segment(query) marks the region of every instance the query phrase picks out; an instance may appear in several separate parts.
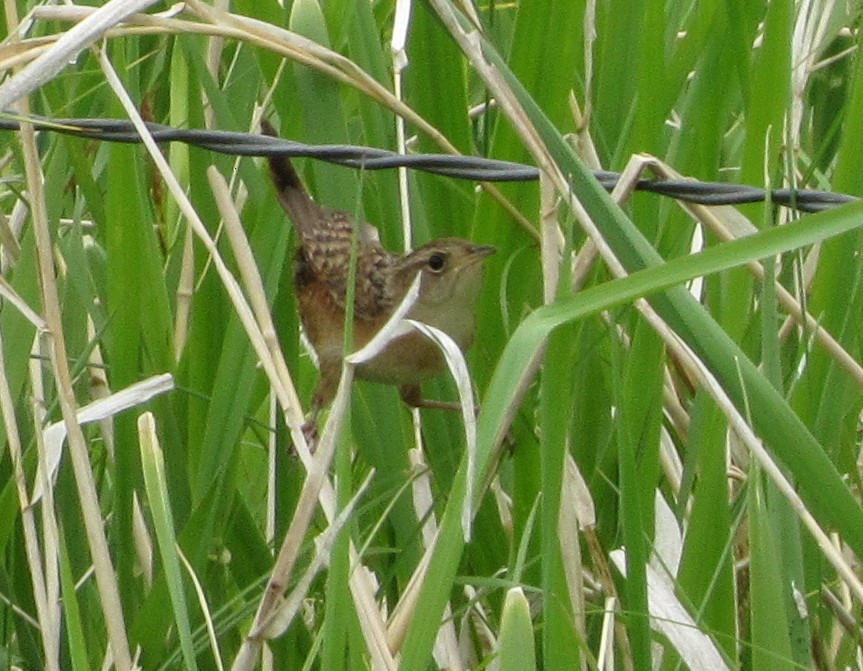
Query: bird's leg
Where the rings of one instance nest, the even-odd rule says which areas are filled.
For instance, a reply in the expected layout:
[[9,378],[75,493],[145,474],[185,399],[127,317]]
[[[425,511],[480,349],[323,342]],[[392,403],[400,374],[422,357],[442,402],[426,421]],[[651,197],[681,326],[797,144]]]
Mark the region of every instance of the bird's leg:
[[331,404],[337,390],[341,367],[341,360],[320,361],[320,379],[313,395],[312,406],[302,429],[311,453],[315,453],[319,436],[317,422],[321,412],[324,408]]
[[419,385],[404,385],[400,387],[400,396],[404,403],[410,407],[417,408],[433,409],[460,412],[461,408],[460,403],[423,399]]

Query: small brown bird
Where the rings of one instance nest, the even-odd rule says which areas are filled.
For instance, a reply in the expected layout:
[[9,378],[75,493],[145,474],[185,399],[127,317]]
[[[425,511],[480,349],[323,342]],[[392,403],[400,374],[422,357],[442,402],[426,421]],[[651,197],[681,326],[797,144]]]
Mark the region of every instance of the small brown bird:
[[[433,241],[408,254],[396,255],[380,246],[377,229],[362,222],[357,252],[353,334],[355,348],[361,348],[375,335],[399,305],[418,273],[422,274],[419,296],[407,316],[444,331],[465,351],[471,344],[475,328],[475,309],[481,286],[483,260],[496,250],[491,246],[481,246],[459,238],[444,238]],[[300,242],[295,261],[294,286],[300,320],[319,361],[321,377],[313,399],[313,416],[334,398],[343,360],[346,295],[354,221],[346,212],[321,207],[312,200],[287,156],[269,157],[270,172],[281,204],[298,230]],[[394,340],[379,355],[357,367],[356,374],[361,379],[399,386],[402,399],[409,405],[417,407],[450,408],[453,404],[424,400],[419,385],[446,370],[445,359],[437,346],[418,331],[413,331]],[[261,128],[266,135],[276,136],[276,131],[264,120]]]

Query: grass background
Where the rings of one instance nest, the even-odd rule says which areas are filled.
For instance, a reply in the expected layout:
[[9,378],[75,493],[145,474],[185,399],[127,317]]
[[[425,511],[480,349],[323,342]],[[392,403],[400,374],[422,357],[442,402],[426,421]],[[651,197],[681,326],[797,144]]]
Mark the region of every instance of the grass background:
[[[333,410],[333,463],[303,461],[290,453],[302,412],[290,390],[308,400],[317,374],[301,347],[290,288],[292,234],[259,162],[176,145],[163,148],[187,207],[144,148],[43,133],[0,134],[4,302],[0,316],[3,435],[0,487],[0,668],[274,668],[861,669],[861,585],[856,573],[863,546],[859,444],[861,271],[858,204],[811,217],[763,204],[708,210],[638,193],[619,207],[586,176],[585,166],[622,170],[636,153],[657,156],[656,172],[757,185],[808,186],[861,195],[863,87],[859,54],[859,3],[633,1],[492,3],[474,6],[437,0],[412,6],[400,100],[395,95],[390,40],[397,31],[393,2],[297,0],[290,6],[247,0],[216,8],[193,2],[174,17],[131,21],[30,94],[29,110],[52,117],[126,117],[111,70],[144,118],[182,127],[255,131],[261,107],[286,138],[396,148],[401,117],[413,151],[454,151],[533,163],[544,169],[545,198],[536,182],[477,189],[475,184],[411,172],[406,179],[412,243],[454,234],[492,245],[469,366],[481,406],[469,470],[463,422],[447,413],[424,412],[417,431],[393,389],[356,382],[347,411]],[[391,250],[406,245],[397,172],[364,173],[303,160],[298,164],[318,202],[363,214]],[[54,481],[43,467],[56,440],[45,428],[89,403],[165,372],[173,375],[173,390],[70,432]],[[22,33],[14,28],[36,7],[7,2],[0,66],[8,79],[72,26],[62,9],[40,8]],[[219,196],[235,202],[254,261],[245,260]],[[455,385],[445,379],[426,385],[430,398],[455,398]],[[270,338],[265,310],[243,312],[258,297],[269,309],[278,338]],[[466,501],[474,514],[469,538],[463,532]],[[212,165],[228,184],[207,177]]]

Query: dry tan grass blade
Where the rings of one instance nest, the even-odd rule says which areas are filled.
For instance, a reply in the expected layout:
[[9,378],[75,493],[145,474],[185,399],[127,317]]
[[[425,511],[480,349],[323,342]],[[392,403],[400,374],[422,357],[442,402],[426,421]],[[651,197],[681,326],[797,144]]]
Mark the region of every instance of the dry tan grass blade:
[[155,4],[158,0],[110,0],[65,33],[50,47],[15,75],[0,85],[0,109],[7,109],[15,102],[51,79],[75,59],[79,53],[102,37],[107,30],[114,27],[132,14],[142,11]]
[[[0,413],[9,450],[13,473],[21,514],[26,557],[32,582],[33,595],[38,623],[35,623],[41,635],[46,668],[52,671],[59,670],[59,627],[51,624],[56,620],[59,626],[58,613],[52,613],[52,603],[56,607],[56,594],[49,595],[50,589],[47,583],[47,572],[52,569],[43,563],[43,554],[47,561],[56,564],[56,552],[49,553],[47,548],[42,552],[40,548],[34,508],[29,505],[26,477],[23,464],[23,453],[18,426],[16,421],[14,401],[8,383],[5,361],[2,333],[0,333]],[[49,515],[53,521],[53,499],[50,506],[42,516]]]
[[[77,409],[76,420],[79,425],[102,421],[128,409],[144,404],[156,396],[171,391],[174,387],[173,377],[168,373],[143,380],[117,392],[105,396]],[[46,471],[49,483],[54,480],[62,455],[63,445],[67,437],[67,428],[65,422],[61,421],[52,424],[41,430],[46,450]],[[31,505],[36,505],[45,491],[40,480],[34,490]]]
[[[132,120],[157,168],[193,229],[206,246],[244,327],[285,412],[290,409],[290,401],[286,395],[283,382],[274,366],[259,327],[238,283],[228,270],[216,247],[154,141],[104,53],[99,52],[99,61],[108,82],[120,100],[126,112]],[[374,602],[374,586],[369,584],[361,571],[354,571],[351,576],[350,587],[355,600],[360,621],[370,652],[374,669],[395,669],[395,663],[387,648],[382,616]],[[322,477],[319,485],[320,501],[326,515],[331,522],[336,516],[335,491],[328,479]],[[301,428],[288,419],[288,426],[306,468],[312,470],[314,461],[309,451]],[[332,432],[334,436],[338,430],[337,413],[331,412],[330,421],[334,422]],[[351,562],[359,564],[355,550],[351,547]],[[322,443],[328,432],[325,427]]]
[[[43,189],[43,179],[32,126],[23,123],[20,131],[24,156],[27,187],[31,197],[31,208],[37,253],[37,261],[45,320],[48,330],[46,335],[50,356],[51,368],[55,377],[59,404],[68,435],[69,448],[78,495],[95,573],[96,581],[112,656],[117,670],[128,671],[133,667],[115,573],[110,555],[86,442],[76,416],[76,402],[65,343],[59,297],[55,274],[51,240]],[[30,113],[25,101],[18,110],[24,114]]]
[[[137,14],[128,17],[123,26],[107,31],[106,37],[141,34],[201,34],[241,41],[277,53],[289,59],[320,71],[330,77],[363,93],[408,122],[420,132],[431,138],[447,153],[458,154],[457,150],[444,135],[349,59],[301,36],[273,25],[224,11],[196,0],[178,4],[170,11],[160,14]],[[36,57],[45,49],[46,37],[38,40],[24,40],[14,53],[6,53],[0,47],[0,70]],[[53,21],[81,21],[95,10],[85,7],[37,7],[32,14],[35,18]],[[528,235],[538,240],[537,230],[520,212],[492,183],[484,182],[481,187],[497,201]],[[195,21],[177,19],[178,8],[201,20]]]

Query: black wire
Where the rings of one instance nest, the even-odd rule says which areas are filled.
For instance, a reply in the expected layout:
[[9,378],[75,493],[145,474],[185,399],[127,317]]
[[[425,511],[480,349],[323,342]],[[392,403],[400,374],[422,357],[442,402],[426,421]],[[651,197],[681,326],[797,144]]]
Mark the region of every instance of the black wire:
[[[310,145],[265,135],[215,130],[181,129],[149,122],[145,124],[157,143],[181,142],[224,154],[242,156],[272,156],[309,157],[348,167],[375,170],[399,167],[408,167],[430,173],[462,179],[495,182],[515,182],[536,180],[540,176],[537,168],[513,162],[478,157],[431,154],[404,155],[385,150],[351,145]],[[736,205],[764,201],[769,195],[765,189],[743,185],[675,179],[640,179],[635,188],[688,202],[705,205]],[[53,119],[34,115],[27,118],[36,128],[85,138],[124,143],[140,143],[141,139],[131,122],[126,120],[81,118]],[[817,212],[858,200],[850,195],[807,189],[772,189],[769,194],[771,203],[797,209],[803,212]],[[620,179],[620,173],[598,171],[593,174],[606,190],[611,191]],[[0,114],[0,130],[19,130],[19,122],[15,116]]]

